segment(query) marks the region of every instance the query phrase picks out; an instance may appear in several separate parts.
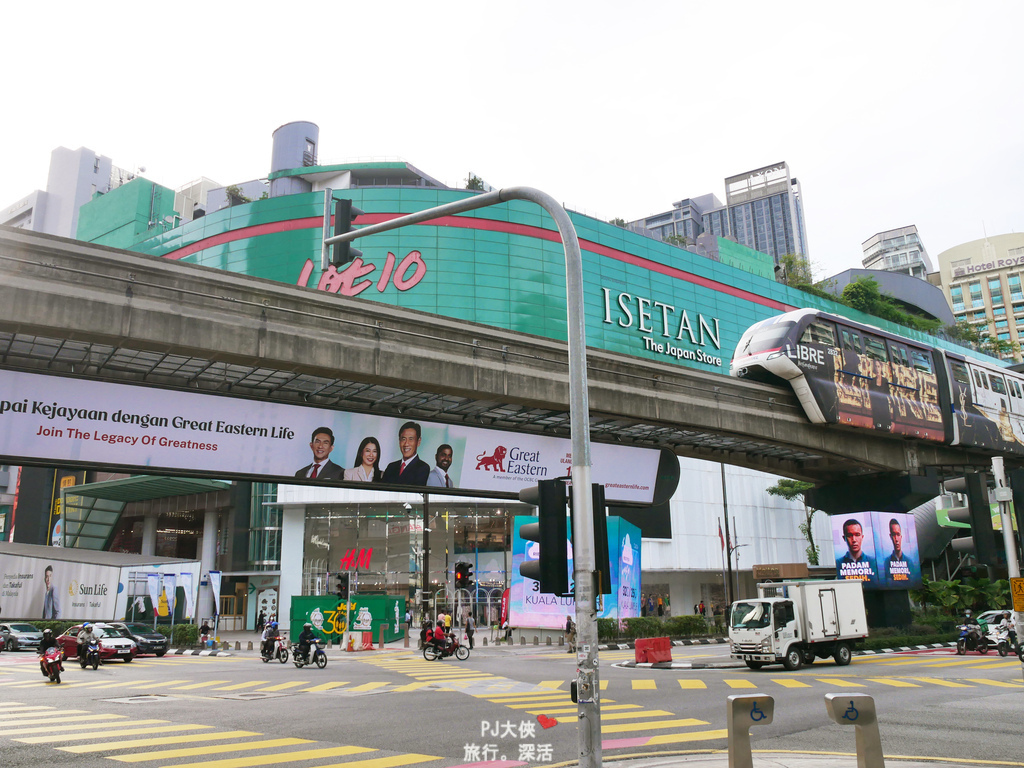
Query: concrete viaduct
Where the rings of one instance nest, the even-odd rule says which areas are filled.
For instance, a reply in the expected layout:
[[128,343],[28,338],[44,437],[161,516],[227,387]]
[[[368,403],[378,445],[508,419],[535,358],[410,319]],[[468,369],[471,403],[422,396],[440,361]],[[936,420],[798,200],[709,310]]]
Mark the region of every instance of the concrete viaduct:
[[[0,367],[325,407],[568,437],[568,373],[565,343],[188,264],[0,226]],[[749,467],[818,483],[878,472],[917,472],[925,467],[988,463],[984,455],[920,442],[810,424],[788,390],[590,348],[588,362],[592,440],[670,449],[676,454]]]

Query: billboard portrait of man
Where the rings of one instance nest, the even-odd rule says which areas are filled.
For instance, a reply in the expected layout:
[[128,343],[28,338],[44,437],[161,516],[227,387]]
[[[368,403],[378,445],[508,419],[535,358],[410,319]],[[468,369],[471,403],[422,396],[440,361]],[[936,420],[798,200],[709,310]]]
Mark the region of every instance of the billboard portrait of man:
[[[833,517],[833,532],[837,562],[837,578],[861,580],[872,583],[876,578],[872,529],[870,525],[870,514],[857,517],[844,518]],[[841,540],[835,541],[837,533]],[[845,554],[840,555],[845,550]]]
[[919,587],[921,583],[920,562],[917,544],[915,520],[911,514],[887,514],[874,512],[875,546],[878,554],[877,569],[884,586],[891,589],[907,589]]
[[53,569],[53,565],[47,565],[44,571],[44,582],[45,590],[43,604],[42,619],[60,619],[60,607],[58,595],[54,584]]

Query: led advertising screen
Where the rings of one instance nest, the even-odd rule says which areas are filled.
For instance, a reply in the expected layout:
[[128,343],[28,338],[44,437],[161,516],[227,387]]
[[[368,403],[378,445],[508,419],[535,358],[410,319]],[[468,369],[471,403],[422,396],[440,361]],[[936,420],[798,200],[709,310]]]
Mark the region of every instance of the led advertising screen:
[[[534,516],[515,516],[514,521],[514,533],[512,545],[512,567],[510,575],[509,622],[512,627],[524,627],[557,629],[565,626],[567,616],[572,615],[575,621],[575,603],[573,598],[540,592],[539,582],[521,575],[520,564],[538,558],[538,544],[521,538],[520,531],[523,525],[538,522]],[[621,518],[609,516],[607,520],[608,538],[611,563],[612,593],[604,596],[598,618],[627,618],[640,616],[640,600],[641,560],[640,553],[641,537],[639,528]],[[573,568],[572,545],[567,538],[565,555],[568,562],[571,592]]]
[[[391,490],[422,488],[443,494],[447,489],[515,493],[542,480],[568,475],[572,462],[569,439],[501,431],[188,392],[0,370],[0,456],[15,461],[72,462],[127,470],[193,473],[209,476],[271,478],[278,482],[330,484],[371,482]],[[607,500],[648,505],[653,499],[660,456],[659,450],[594,443],[591,454],[593,476],[603,478]]]
[[910,514],[878,512],[865,512],[849,515],[832,516],[833,539],[836,555],[837,578],[863,580],[865,589],[908,589],[921,587],[921,568],[914,517]]

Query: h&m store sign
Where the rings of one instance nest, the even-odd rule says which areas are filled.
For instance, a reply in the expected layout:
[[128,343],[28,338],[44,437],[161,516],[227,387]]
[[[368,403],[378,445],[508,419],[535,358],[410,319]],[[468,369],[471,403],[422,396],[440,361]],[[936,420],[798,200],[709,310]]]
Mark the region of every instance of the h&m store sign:
[[[681,309],[667,303],[622,292],[613,297],[611,289],[602,287],[604,311],[603,323],[626,329],[635,329],[642,339],[645,350],[680,360],[684,359],[717,367],[722,367],[719,319],[713,316],[709,321],[701,312],[692,318],[685,308]],[[713,349],[712,353],[704,350],[710,344]]]

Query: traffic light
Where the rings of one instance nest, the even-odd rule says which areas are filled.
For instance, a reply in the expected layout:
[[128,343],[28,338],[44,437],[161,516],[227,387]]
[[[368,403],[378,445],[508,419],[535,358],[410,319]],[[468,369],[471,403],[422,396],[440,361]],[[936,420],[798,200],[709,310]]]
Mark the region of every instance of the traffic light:
[[538,581],[541,592],[562,595],[568,593],[567,520],[567,497],[565,483],[561,480],[543,480],[536,486],[521,490],[519,494],[520,501],[536,506],[538,510],[538,522],[525,525],[520,528],[521,537],[537,544],[536,559],[531,558],[520,564],[520,573],[525,577]]
[[335,577],[336,579],[336,595],[342,599],[347,599],[349,588],[349,574],[345,573],[337,573]]
[[595,572],[598,578],[597,594],[612,595],[610,557],[608,539],[605,494],[605,487],[600,484],[592,484],[594,534]]
[[[352,223],[355,218],[363,214],[362,210],[354,207],[350,199],[340,198],[335,203],[334,237],[352,230]],[[331,262],[336,269],[362,256],[362,252],[352,246],[350,242],[333,243]]]
[[974,473],[944,481],[945,493],[957,493],[966,495],[966,506],[953,507],[946,510],[948,516],[951,521],[968,524],[970,528],[970,535],[953,539],[951,546],[958,552],[974,554],[978,563],[991,567],[995,566],[999,561],[998,549],[992,523],[991,508],[988,497],[987,473]]
[[468,589],[472,587],[472,567],[470,563],[463,562],[456,563],[454,571],[456,588],[464,588]]

